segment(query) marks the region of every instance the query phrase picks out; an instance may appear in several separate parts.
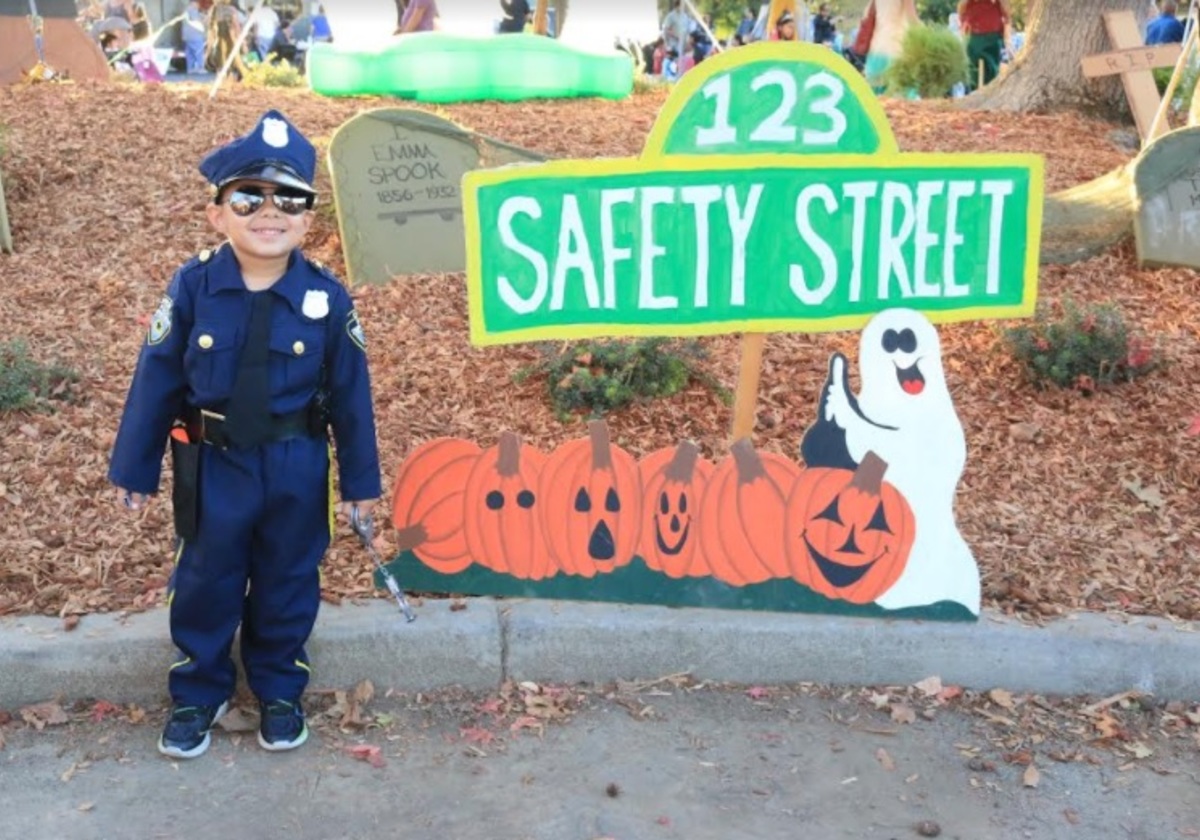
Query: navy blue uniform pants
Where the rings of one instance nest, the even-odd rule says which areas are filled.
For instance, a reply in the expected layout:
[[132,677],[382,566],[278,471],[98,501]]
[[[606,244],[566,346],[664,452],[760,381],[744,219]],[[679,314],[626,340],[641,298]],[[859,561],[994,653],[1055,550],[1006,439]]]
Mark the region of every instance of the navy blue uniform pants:
[[237,672],[230,655],[235,632],[241,624],[241,656],[250,688],[260,700],[297,699],[304,692],[310,672],[304,647],[315,622],[320,600],[319,564],[330,542],[329,453],[325,439],[296,438],[246,450],[223,450],[205,444],[201,451],[198,537],[182,545],[173,577],[170,610],[170,635],[183,656],[170,670],[169,687],[172,700],[179,705],[218,705],[234,693]]

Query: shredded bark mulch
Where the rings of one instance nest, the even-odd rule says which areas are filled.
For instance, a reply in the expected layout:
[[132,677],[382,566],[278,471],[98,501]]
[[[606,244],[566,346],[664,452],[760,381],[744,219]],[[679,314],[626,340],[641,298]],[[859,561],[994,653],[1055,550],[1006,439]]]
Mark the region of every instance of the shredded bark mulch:
[[[0,315],[4,341],[25,340],[39,361],[70,366],[79,376],[60,397],[0,418],[0,614],[56,614],[73,623],[84,613],[147,609],[162,603],[171,564],[169,482],[151,508],[138,516],[118,508],[105,475],[123,401],[146,325],[175,267],[217,240],[202,215],[207,192],[195,166],[206,151],[249,128],[266,107],[280,107],[324,152],[335,129],[364,108],[410,106],[390,99],[326,99],[304,91],[225,89],[213,100],[197,86],[42,84],[0,88],[0,163],[17,254],[0,256]],[[1113,302],[1164,356],[1164,367],[1142,380],[1091,393],[1033,387],[1000,340],[1001,322],[978,322],[941,327],[947,374],[970,450],[956,506],[960,527],[980,563],[985,605],[1037,619],[1083,609],[1164,616],[1182,623],[1200,618],[1200,437],[1194,436],[1200,380],[1200,275],[1187,269],[1139,269],[1131,241],[1093,259],[1040,272],[1041,301]],[[476,349],[469,342],[463,275],[405,276],[386,286],[354,289],[368,335],[386,488],[409,449],[432,437],[451,434],[490,444],[506,428],[546,451],[586,431],[554,417],[542,381],[513,382],[514,372],[538,358],[535,346]],[[1046,156],[1047,192],[1074,186],[1128,162],[1127,129],[1078,117],[966,113],[937,104],[887,102],[886,107],[903,151],[1033,151]],[[666,93],[654,90],[624,100],[462,104],[438,111],[477,131],[557,158],[637,155]],[[802,433],[812,421],[829,354],[838,349],[857,359],[857,334],[773,335],[766,342],[755,445],[796,458]],[[675,397],[609,415],[614,441],[636,455],[692,437],[710,459],[725,455],[733,413],[711,390],[698,383]],[[341,524],[323,575],[326,599],[388,597],[373,588],[371,563],[347,525]],[[345,276],[332,201],[324,202],[305,250]],[[739,338],[704,339],[706,372],[732,390],[737,382]],[[385,557],[392,548],[384,501],[379,526]],[[329,176],[322,162],[318,186],[328,196]]]

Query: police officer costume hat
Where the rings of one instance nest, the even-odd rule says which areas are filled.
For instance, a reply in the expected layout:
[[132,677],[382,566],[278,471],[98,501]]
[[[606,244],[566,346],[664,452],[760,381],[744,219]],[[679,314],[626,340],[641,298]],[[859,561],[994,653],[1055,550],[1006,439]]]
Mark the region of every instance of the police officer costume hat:
[[313,185],[317,153],[312,145],[280,111],[270,110],[265,113],[251,131],[208,154],[199,165],[199,170],[213,187],[218,195],[225,186],[237,180],[259,180],[317,195]]

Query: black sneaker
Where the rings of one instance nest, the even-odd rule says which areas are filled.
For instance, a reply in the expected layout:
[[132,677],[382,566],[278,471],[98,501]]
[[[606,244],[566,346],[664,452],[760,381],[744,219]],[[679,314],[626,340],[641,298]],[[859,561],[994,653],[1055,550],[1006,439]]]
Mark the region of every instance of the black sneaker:
[[293,749],[303,744],[307,739],[308,731],[303,710],[299,701],[274,700],[260,703],[260,724],[258,736],[259,744],[265,749],[271,751],[281,751]]
[[162,754],[176,758],[192,758],[203,754],[208,748],[211,742],[210,731],[215,724],[228,710],[228,701],[216,706],[191,706],[177,705],[173,707],[158,744],[158,749]]

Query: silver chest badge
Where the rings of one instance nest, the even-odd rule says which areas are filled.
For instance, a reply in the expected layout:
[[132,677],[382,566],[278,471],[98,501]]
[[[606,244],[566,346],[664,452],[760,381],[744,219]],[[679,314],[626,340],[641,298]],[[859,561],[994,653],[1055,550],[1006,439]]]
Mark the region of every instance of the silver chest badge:
[[308,290],[306,293],[302,303],[302,313],[307,317],[314,320],[323,318],[328,315],[329,311],[328,293],[324,291],[312,290]]

